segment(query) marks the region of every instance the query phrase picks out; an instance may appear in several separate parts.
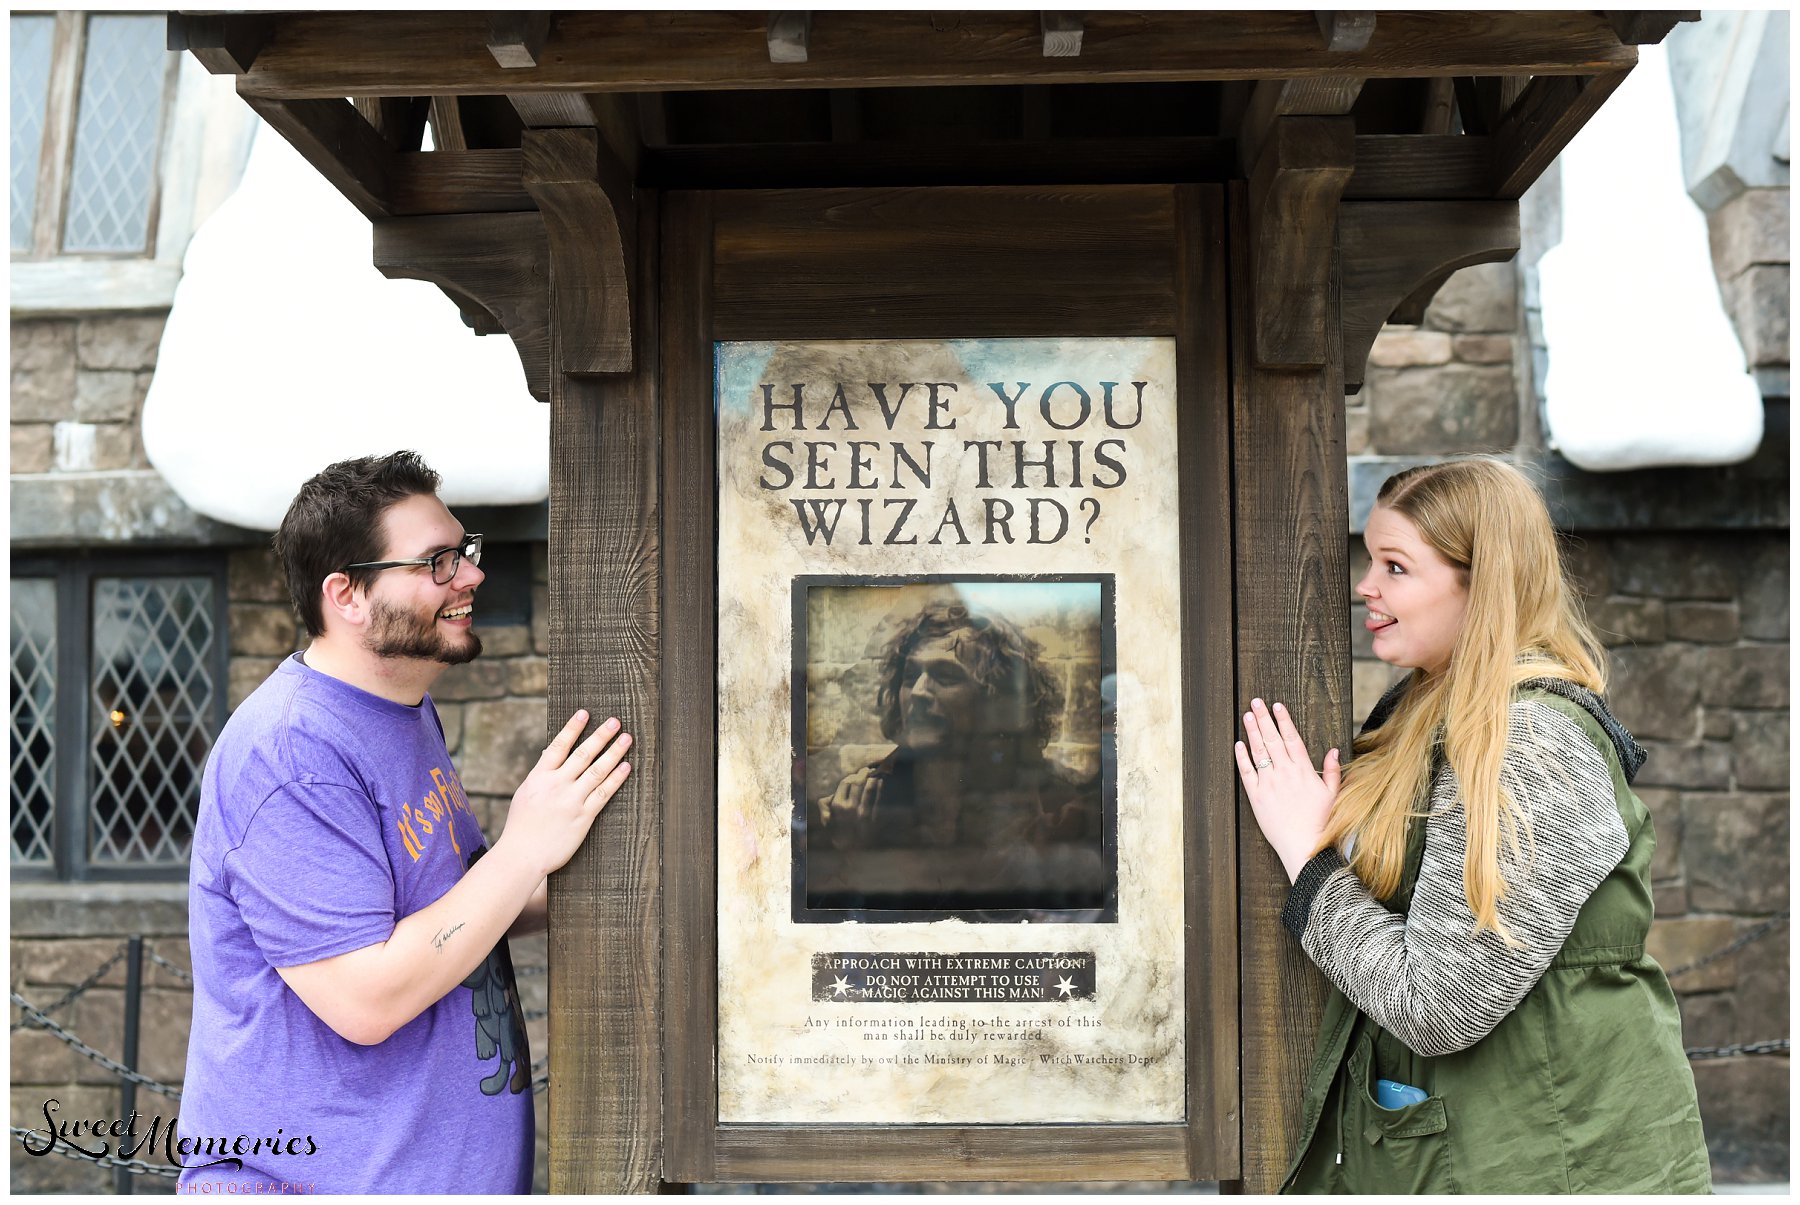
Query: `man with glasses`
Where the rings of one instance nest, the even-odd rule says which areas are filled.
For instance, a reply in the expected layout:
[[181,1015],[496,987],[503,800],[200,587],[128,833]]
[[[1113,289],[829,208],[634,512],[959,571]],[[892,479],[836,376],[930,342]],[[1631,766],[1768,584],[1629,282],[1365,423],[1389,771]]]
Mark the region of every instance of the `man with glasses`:
[[183,1191],[415,1192],[530,1192],[532,1175],[531,1059],[505,936],[543,927],[546,876],[566,862],[631,769],[623,759],[632,739],[610,718],[581,740],[590,715],[577,710],[515,793],[499,839],[489,849],[456,773],[428,690],[447,666],[472,660],[482,648],[473,628],[483,537],[465,531],[437,496],[439,477],[411,452],[334,463],[302,486],[273,541],[309,640],[233,713],[206,763],[191,862],[189,924],[196,989],[180,1130],[184,1143]]

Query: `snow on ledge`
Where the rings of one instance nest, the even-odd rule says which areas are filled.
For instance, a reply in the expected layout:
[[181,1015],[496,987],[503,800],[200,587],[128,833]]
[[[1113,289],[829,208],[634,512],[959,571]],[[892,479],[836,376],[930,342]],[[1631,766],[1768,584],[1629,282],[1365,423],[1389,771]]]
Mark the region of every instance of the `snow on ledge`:
[[532,504],[548,496],[548,407],[530,397],[513,343],[503,333],[477,338],[437,287],[418,281],[386,279],[371,264],[371,224],[277,134],[259,125],[241,185],[198,230],[189,246],[143,413],[143,439],[149,459],[189,508],[218,521],[272,532],[301,484],[325,465],[347,457],[414,448],[443,476],[442,496],[449,505]]
[[1591,472],[1673,465],[1720,465],[1741,462],[1754,454],[1763,436],[1763,405],[1758,386],[1746,370],[1746,356],[1723,310],[1703,216],[1685,193],[1666,51],[1660,46],[1641,46],[1639,64],[1562,154],[1563,239],[1539,261],[1542,319],[1548,354],[1544,406],[1552,445],[1574,464]]

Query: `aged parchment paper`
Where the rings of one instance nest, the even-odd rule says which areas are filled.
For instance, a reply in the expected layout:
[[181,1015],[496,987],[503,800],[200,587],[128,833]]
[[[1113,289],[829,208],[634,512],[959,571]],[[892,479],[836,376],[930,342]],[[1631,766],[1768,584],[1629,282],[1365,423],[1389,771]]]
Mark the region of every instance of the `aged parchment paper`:
[[[718,344],[715,386],[718,426],[719,943],[717,1064],[721,1123],[1169,1123],[1185,1118],[1179,578],[1174,340],[1147,338]],[[907,923],[804,923],[794,920],[795,781],[825,782],[836,774],[804,766],[806,741],[793,724],[794,579],[810,575],[1041,580],[1040,575],[1108,575],[1115,663],[1108,702],[1116,754],[1116,919],[1100,923],[984,923],[962,917]],[[1068,734],[1066,762],[1081,761],[1081,739]],[[850,674],[841,682],[811,683],[814,691],[857,687]]]

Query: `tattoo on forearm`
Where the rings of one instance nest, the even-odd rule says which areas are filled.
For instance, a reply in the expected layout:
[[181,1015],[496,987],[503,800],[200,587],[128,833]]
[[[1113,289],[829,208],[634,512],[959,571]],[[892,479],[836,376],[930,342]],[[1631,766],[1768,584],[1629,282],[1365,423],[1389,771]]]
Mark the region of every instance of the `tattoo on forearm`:
[[450,937],[459,930],[464,927],[464,923],[459,923],[438,934],[433,940],[434,948],[441,950]]

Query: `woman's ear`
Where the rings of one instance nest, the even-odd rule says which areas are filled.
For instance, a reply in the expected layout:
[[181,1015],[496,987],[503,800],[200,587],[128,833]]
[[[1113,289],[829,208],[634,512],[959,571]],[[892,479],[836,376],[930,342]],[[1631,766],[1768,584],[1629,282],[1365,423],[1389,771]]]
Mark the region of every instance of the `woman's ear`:
[[353,626],[359,626],[363,623],[366,611],[366,590],[352,582],[347,573],[338,571],[326,577],[321,584],[321,595],[323,610],[327,617],[335,614],[340,620]]

